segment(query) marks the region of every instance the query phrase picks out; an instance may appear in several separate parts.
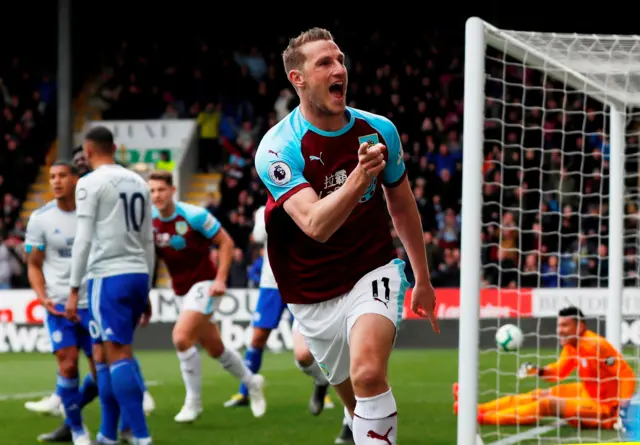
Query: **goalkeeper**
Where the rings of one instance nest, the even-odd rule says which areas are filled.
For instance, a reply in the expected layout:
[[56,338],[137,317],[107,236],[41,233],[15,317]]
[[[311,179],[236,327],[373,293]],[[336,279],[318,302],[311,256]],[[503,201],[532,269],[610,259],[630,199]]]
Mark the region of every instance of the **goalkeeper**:
[[[591,428],[613,429],[621,410],[625,409],[635,390],[635,373],[623,357],[606,339],[587,329],[582,311],[576,307],[566,307],[558,313],[557,330],[560,342],[563,347],[559,358],[555,363],[542,367],[527,363],[523,364],[518,373],[518,378],[539,377],[550,382],[558,382],[566,378],[578,367],[578,382],[559,384],[546,389],[537,389],[527,393],[504,397],[478,405],[478,420],[479,424],[500,425],[523,425],[536,424],[541,419],[547,417],[558,417],[566,419],[570,425]],[[454,397],[457,401],[457,385],[454,385]],[[457,414],[457,404],[453,407]]]

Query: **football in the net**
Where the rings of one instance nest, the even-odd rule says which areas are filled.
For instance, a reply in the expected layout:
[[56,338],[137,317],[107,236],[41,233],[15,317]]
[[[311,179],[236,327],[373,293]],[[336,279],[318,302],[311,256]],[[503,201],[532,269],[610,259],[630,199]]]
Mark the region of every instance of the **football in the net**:
[[507,324],[500,327],[496,333],[496,343],[499,349],[506,352],[514,351],[520,348],[522,345],[524,338],[522,331],[516,326],[512,324]]

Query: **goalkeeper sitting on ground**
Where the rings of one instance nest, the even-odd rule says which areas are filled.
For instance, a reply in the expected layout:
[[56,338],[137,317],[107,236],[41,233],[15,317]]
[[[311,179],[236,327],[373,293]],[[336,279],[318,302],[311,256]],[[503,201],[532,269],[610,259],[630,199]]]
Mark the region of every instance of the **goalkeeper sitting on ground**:
[[[576,307],[568,307],[558,312],[557,329],[560,342],[563,348],[557,362],[543,367],[528,363],[523,364],[518,373],[518,378],[539,377],[550,382],[558,382],[568,377],[578,367],[579,382],[562,384],[545,389],[537,389],[527,393],[504,397],[478,405],[478,420],[479,424],[502,425],[522,425],[535,424],[544,417],[558,417],[566,419],[570,425],[594,428],[613,429],[620,412],[634,395],[635,385],[635,373],[623,357],[606,339],[587,329],[582,311]],[[454,411],[457,415],[457,384],[454,384]]]

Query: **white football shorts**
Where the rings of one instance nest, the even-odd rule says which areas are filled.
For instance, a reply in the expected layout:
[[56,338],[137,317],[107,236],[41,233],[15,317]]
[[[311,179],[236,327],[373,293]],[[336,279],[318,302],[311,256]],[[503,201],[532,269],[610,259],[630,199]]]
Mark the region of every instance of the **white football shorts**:
[[190,289],[185,296],[177,298],[181,303],[181,311],[188,310],[212,316],[212,322],[213,320],[213,316],[220,304],[222,297],[211,297],[209,294],[209,289],[213,282],[213,281],[208,280],[195,283]]
[[316,304],[289,304],[288,306],[295,319],[295,326],[305,338],[314,357],[332,385],[342,383],[349,377],[350,365],[349,339],[351,330],[357,319],[364,314],[378,314],[387,318],[395,324],[396,332],[401,320],[405,294],[410,285],[406,279],[404,261],[396,259],[391,262],[368,273],[358,281],[351,291],[339,297]]

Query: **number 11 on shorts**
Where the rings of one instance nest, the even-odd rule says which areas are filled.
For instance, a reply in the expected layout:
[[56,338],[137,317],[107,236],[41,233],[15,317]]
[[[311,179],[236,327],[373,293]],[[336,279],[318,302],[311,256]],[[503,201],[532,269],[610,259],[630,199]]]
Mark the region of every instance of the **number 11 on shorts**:
[[[390,289],[389,284],[390,280],[386,276],[378,280],[373,280],[371,284],[372,286],[372,291],[373,299],[382,303],[387,307],[390,299]],[[379,282],[381,282],[384,290],[384,295],[380,297],[379,288]]]

